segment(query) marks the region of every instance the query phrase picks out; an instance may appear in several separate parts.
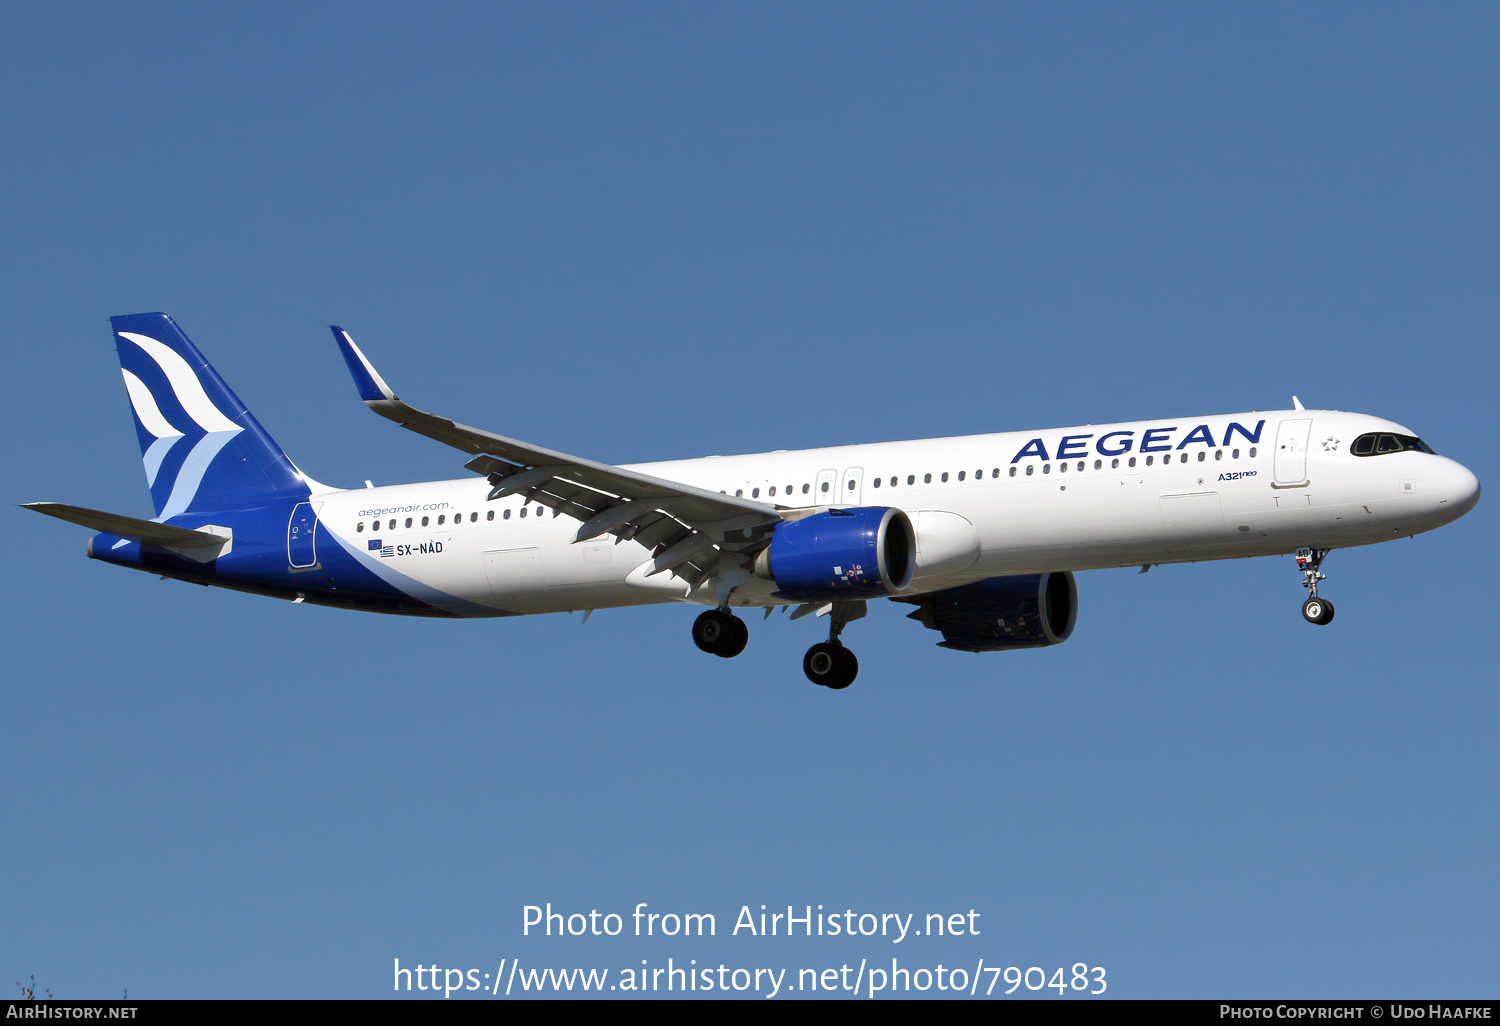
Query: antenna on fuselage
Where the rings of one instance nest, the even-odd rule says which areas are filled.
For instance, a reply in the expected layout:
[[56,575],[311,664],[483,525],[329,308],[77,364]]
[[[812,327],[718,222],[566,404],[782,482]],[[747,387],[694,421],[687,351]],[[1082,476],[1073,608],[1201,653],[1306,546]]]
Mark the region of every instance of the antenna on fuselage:
[[1293,408],[1298,411],[1303,411],[1305,408],[1297,396],[1293,395],[1292,399],[1293,401]]

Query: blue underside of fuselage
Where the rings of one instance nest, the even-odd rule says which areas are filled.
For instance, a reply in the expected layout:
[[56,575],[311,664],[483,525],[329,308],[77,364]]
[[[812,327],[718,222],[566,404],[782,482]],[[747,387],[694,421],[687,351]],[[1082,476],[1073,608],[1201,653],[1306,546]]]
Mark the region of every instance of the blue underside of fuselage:
[[233,531],[231,550],[210,561],[202,563],[171,550],[102,533],[91,538],[88,551],[92,558],[181,580],[285,599],[362,611],[426,617],[490,617],[514,615],[441,592],[384,566],[377,571],[329,531],[316,530],[315,556],[307,566],[292,566],[287,539],[288,525],[295,504],[279,503],[261,508],[186,514],[170,519],[172,525],[191,529],[211,525]]

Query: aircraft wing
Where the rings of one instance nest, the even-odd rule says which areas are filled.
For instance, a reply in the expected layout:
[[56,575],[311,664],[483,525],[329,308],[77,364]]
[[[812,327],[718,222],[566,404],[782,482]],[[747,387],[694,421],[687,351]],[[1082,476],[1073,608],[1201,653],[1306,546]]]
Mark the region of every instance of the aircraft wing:
[[473,455],[465,466],[491,482],[490,500],[513,494],[582,521],[574,541],[584,541],[606,533],[641,543],[654,554],[652,573],[671,571],[695,586],[722,571],[725,553],[738,554],[728,562],[737,566],[765,544],[782,514],[775,505],[715,492],[570,455],[471,427],[414,408],[399,399],[342,327],[331,328],[362,399],[371,410],[412,431]]

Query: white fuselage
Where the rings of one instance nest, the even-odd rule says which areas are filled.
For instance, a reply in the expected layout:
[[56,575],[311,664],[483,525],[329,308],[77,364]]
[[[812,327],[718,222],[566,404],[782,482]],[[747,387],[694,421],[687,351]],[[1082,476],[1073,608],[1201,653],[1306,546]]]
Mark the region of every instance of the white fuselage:
[[[1410,451],[1362,457],[1348,452],[1355,437],[1377,431],[1412,434],[1397,424],[1360,414],[1290,410],[895,442],[684,460],[628,467],[665,479],[798,509],[885,505],[906,511],[917,529],[917,573],[905,596],[996,576],[1281,554],[1303,546],[1332,549],[1421,533],[1456,519],[1477,502],[1478,484],[1471,472],[1445,457]],[[641,545],[609,536],[574,544],[579,522],[513,496],[487,502],[488,481],[478,478],[317,493],[320,545],[338,542],[384,578],[460,615],[497,615],[601,608],[676,600],[714,603],[711,583],[694,592],[673,574],[643,575],[651,554]],[[772,582],[755,578],[735,589],[731,605],[781,605]]]

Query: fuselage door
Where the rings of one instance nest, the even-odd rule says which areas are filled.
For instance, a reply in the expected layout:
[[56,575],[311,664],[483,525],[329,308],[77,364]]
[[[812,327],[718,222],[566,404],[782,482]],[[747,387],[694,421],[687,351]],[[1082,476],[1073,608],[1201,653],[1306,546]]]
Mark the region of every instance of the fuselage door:
[[526,611],[543,600],[549,583],[539,546],[526,546],[506,549],[485,550],[484,555],[486,575],[496,604]]
[[826,469],[819,472],[816,481],[813,505],[830,505],[839,503],[840,495],[837,489],[838,481],[838,471],[834,469]]
[[287,540],[288,564],[295,569],[313,568],[317,563],[316,548],[317,509],[321,507],[322,503],[301,502],[294,507],[289,522]]
[[839,483],[842,487],[842,496],[839,501],[843,504],[850,506],[859,506],[861,501],[863,469],[859,467],[853,467],[845,470]]
[[1282,485],[1299,485],[1307,482],[1307,446],[1312,420],[1308,419],[1281,420],[1278,430],[1274,469],[1275,483]]

